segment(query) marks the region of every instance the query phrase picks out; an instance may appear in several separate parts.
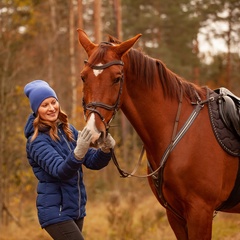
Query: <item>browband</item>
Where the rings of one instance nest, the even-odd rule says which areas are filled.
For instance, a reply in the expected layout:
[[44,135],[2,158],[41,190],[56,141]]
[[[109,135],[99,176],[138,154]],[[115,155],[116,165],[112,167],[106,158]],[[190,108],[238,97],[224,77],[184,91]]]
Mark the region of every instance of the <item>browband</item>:
[[89,61],[85,60],[84,61],[85,64],[89,64],[89,66],[93,69],[99,70],[108,68],[109,67],[113,65],[120,65],[124,66],[124,62],[120,60],[115,60],[102,65],[92,65],[89,63],[87,62]]

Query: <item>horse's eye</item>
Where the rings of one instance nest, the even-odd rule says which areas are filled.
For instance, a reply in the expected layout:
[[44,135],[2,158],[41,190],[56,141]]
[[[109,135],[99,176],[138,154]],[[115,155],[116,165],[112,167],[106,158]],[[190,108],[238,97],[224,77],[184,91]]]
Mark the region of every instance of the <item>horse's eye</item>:
[[116,78],[114,79],[114,83],[117,83],[121,81],[121,77]]
[[81,79],[84,83],[85,81],[85,77],[83,76],[81,76]]

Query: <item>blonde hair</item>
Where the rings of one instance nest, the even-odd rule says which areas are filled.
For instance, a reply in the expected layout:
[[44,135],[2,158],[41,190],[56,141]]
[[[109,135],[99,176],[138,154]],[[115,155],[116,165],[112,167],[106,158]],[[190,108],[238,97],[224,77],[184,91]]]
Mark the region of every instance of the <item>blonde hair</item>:
[[68,118],[67,114],[60,109],[58,118],[56,122],[51,122],[41,119],[39,115],[37,115],[33,122],[34,131],[31,141],[35,140],[38,135],[39,131],[44,131],[48,132],[49,135],[53,141],[61,140],[60,139],[58,135],[58,124],[61,123],[62,125],[63,130],[66,135],[67,139],[70,141],[74,141],[74,137],[69,125]]

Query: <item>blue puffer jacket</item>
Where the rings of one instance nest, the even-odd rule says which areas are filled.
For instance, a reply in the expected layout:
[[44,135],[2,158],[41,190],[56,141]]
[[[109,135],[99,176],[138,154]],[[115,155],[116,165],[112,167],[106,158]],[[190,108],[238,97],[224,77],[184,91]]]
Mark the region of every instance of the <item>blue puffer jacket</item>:
[[[47,133],[40,132],[36,139],[32,142],[29,142],[34,131],[33,126],[34,116],[30,114],[25,129],[25,136],[27,139],[26,147],[27,157],[35,175],[39,182],[38,181],[37,193],[38,193],[36,205],[37,205],[39,222],[43,228],[51,224],[73,219],[75,220],[84,217],[86,214],[85,210],[86,200],[87,202],[86,192],[83,180],[82,164],[89,169],[98,170],[106,166],[109,162],[112,154],[103,152],[99,149],[90,148],[82,161],[77,160],[74,156],[73,151],[76,145],[76,142],[69,142],[66,137],[62,129],[60,124],[58,128],[59,141],[53,141]],[[76,140],[77,140],[78,132],[73,126],[70,126]]]

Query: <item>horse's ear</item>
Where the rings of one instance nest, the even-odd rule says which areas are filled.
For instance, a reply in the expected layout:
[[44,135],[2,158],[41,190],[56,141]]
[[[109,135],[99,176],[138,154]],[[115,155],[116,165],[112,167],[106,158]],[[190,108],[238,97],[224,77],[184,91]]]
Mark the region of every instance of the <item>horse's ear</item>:
[[129,51],[130,49],[142,35],[143,34],[140,34],[136,35],[136,36],[121,43],[117,46],[116,45],[116,50],[117,54],[119,54],[121,56]]
[[91,42],[86,33],[81,29],[77,29],[78,33],[78,36],[79,42],[83,47],[88,55],[89,56],[91,55],[91,51],[97,46],[92,42]]

